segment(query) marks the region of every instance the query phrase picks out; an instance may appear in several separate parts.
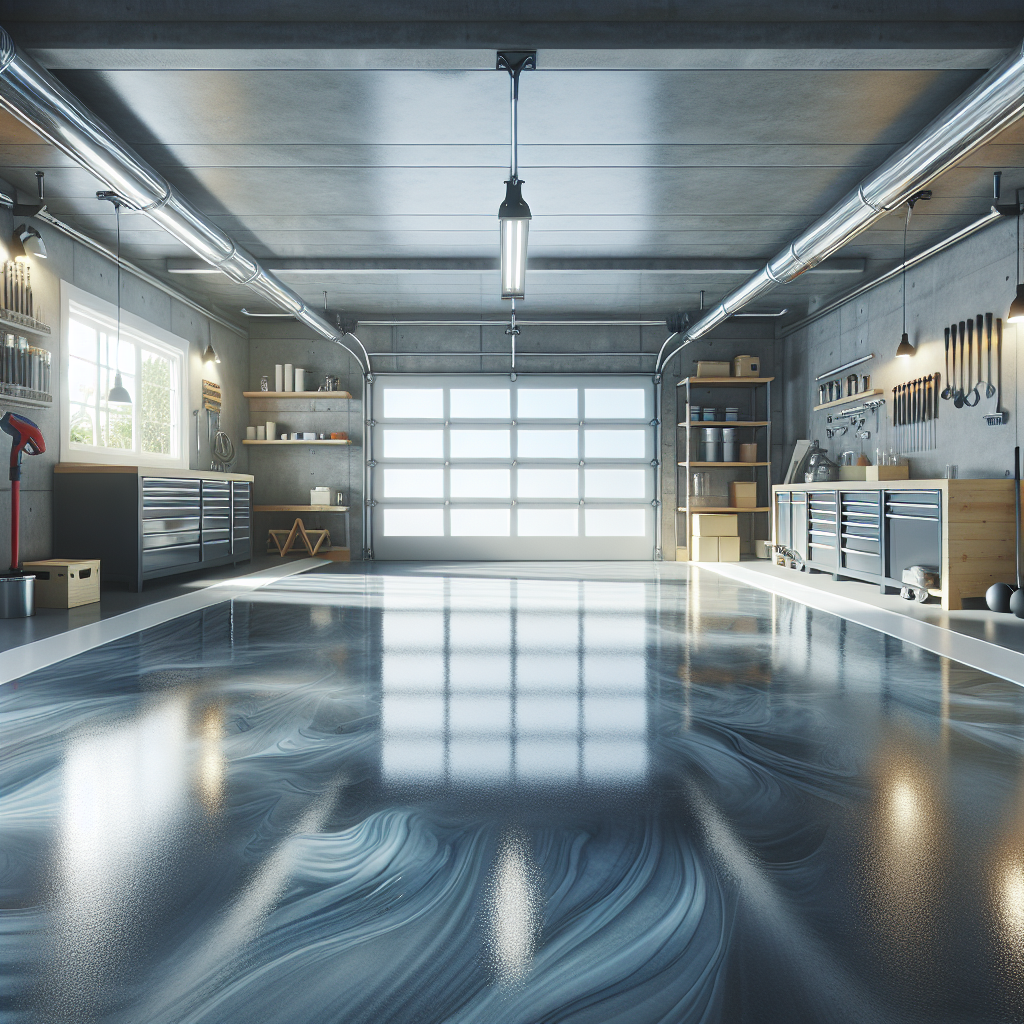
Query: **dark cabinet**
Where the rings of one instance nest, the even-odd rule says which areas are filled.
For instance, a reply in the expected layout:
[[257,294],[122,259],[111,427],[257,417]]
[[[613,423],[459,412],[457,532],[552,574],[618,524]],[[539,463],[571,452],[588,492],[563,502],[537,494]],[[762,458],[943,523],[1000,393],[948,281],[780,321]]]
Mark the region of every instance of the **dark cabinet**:
[[886,576],[895,583],[901,583],[903,570],[914,565],[939,567],[941,563],[941,536],[940,495],[938,491],[910,490],[906,491],[889,491],[885,492],[886,548]]
[[114,467],[59,464],[54,471],[54,552],[57,557],[99,558],[103,580],[125,582],[133,590],[140,590],[144,581],[168,575],[243,561],[251,558],[251,479],[233,479],[224,475],[202,474],[184,476],[153,474],[137,467]]
[[901,586],[903,570],[914,565],[942,567],[942,495],[938,489],[837,489],[775,492],[778,543],[799,553],[810,570],[877,583],[885,589]]

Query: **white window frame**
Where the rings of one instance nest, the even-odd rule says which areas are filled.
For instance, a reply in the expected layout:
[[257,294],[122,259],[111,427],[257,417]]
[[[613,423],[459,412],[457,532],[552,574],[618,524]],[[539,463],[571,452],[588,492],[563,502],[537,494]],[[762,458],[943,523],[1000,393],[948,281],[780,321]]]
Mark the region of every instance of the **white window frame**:
[[[373,409],[370,534],[375,557],[382,560],[458,559],[539,560],[586,559],[652,560],[656,543],[654,389],[650,374],[520,374],[515,383],[506,375],[374,374]],[[452,470],[495,469],[509,468],[511,493],[506,497],[458,497],[451,492]],[[451,418],[452,389],[508,390],[512,401],[506,416]],[[384,480],[389,469],[440,469],[444,483],[441,498],[389,496]],[[523,390],[571,390],[577,393],[576,415],[518,419],[519,392]],[[519,496],[519,473],[528,469],[571,470],[577,482],[576,493],[551,498]],[[586,496],[587,469],[643,470],[644,494]],[[585,395],[588,390],[624,389],[644,392],[644,411],[618,417],[606,412],[587,417]],[[461,430],[510,432],[511,449],[507,455],[453,455],[452,434]],[[387,412],[386,393],[390,390],[439,389],[442,393],[440,409],[428,418]],[[460,510],[494,510],[502,507],[511,511],[508,531],[490,535],[455,532],[454,515]],[[435,430],[441,435],[441,448],[428,457],[399,456],[382,441],[391,432]],[[643,434],[643,450],[626,455],[586,454],[587,436],[592,431],[629,431]],[[621,535],[587,530],[587,513],[596,509],[643,511],[643,534],[622,531]],[[528,511],[576,511],[576,531],[564,534],[519,533],[519,516]],[[431,523],[440,510],[444,531],[419,534],[390,534],[385,521],[389,513],[401,509],[431,514]],[[565,431],[577,439],[573,454],[544,451],[519,455],[521,437],[535,429]]]
[[189,342],[123,309],[120,313],[121,338],[136,346],[136,385],[141,382],[141,352],[146,349],[176,362],[180,372],[177,442],[171,454],[164,455],[142,451],[139,417],[139,394],[133,395],[134,436],[137,447],[129,450],[70,442],[71,415],[70,410],[69,365],[70,351],[69,340],[70,322],[73,312],[80,310],[84,315],[111,327],[116,326],[118,313],[116,306],[63,280],[61,284],[60,381],[61,460],[65,462],[136,465],[175,468],[188,468]]

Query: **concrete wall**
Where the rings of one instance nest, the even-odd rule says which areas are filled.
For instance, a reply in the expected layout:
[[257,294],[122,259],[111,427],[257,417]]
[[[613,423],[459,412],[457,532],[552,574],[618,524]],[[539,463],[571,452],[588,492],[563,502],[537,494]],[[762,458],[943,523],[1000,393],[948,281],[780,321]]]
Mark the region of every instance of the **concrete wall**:
[[[29,340],[53,352],[53,406],[44,408],[28,407],[0,395],[0,410],[22,413],[40,425],[48,448],[42,456],[24,458],[22,479],[21,560],[76,555],[53,550],[51,508],[53,467],[60,458],[60,283],[62,279],[111,303],[117,302],[116,265],[42,222],[33,222],[44,238],[49,259],[32,261],[32,281],[37,318],[50,325],[53,332],[49,338]],[[237,472],[248,472],[248,451],[237,442],[244,434],[247,412],[240,394],[248,378],[249,341],[127,272],[121,274],[121,307],[189,342],[189,410],[200,408],[202,377],[221,383],[224,405],[221,426],[236,442],[237,459],[234,468]],[[10,484],[5,471],[0,476],[0,564],[4,569],[9,563]],[[189,461],[191,468],[210,468],[210,446],[207,439],[206,412],[200,414],[201,453],[197,457],[194,420],[191,415],[187,425]],[[14,228],[10,209],[0,207],[0,238],[9,239]],[[221,359],[221,364],[202,364],[202,355],[211,340]],[[1,449],[5,466],[9,455],[6,434]]]
[[[785,340],[784,376],[786,380],[784,429],[786,465],[797,438],[819,439],[835,459],[844,450],[864,451],[874,464],[876,448],[893,444],[891,387],[899,383],[938,372],[945,378],[943,330],[952,323],[988,312],[1004,318],[1015,290],[1016,261],[1015,256],[1016,224],[1008,219],[983,230],[907,273],[907,330],[918,351],[910,360],[896,360],[894,354],[902,332],[902,288],[898,278],[848,303]],[[1019,357],[1020,328],[1011,324],[1003,327],[1000,407],[1009,414],[1006,426],[988,427],[981,417],[984,400],[974,409],[955,409],[952,401],[939,401],[935,449],[908,455],[912,478],[941,478],[946,464],[958,465],[960,478],[1002,478],[1012,467],[1013,447],[1020,442],[1021,391],[1024,386],[1024,368]],[[829,440],[826,435],[828,411],[813,412],[818,390],[813,378],[834,366],[874,352],[876,358],[855,368],[858,373],[870,373],[873,387],[883,388],[886,404],[878,417],[868,416],[869,439],[860,442],[851,432]]]
[[[313,371],[318,379],[326,372],[338,374],[355,399],[347,403],[312,402],[250,402],[252,425],[263,422],[273,407],[281,430],[347,430],[355,443],[351,448],[251,448],[250,465],[255,477],[258,504],[306,503],[308,487],[319,484],[342,489],[351,508],[353,558],[360,555],[363,452],[362,380],[356,362],[339,347],[315,337],[295,322],[255,321],[251,324],[250,387],[258,390],[261,375],[268,374],[273,388],[274,363],[286,361]],[[430,327],[358,327],[357,335],[370,351],[375,373],[507,373],[511,371],[510,340],[501,326]],[[518,373],[653,372],[654,358],[669,332],[663,328],[609,327],[524,327],[516,341]],[[695,369],[695,360],[749,353],[762,357],[764,375],[775,373],[778,348],[771,321],[735,320],[705,339],[687,347],[670,365],[663,383],[663,551],[666,559],[675,558],[674,510],[676,505],[677,420],[677,380]],[[293,514],[257,515],[256,542],[262,545],[268,526],[289,526]],[[759,529],[748,519],[747,541],[765,532],[765,516]],[[781,441],[773,439],[775,473],[783,455]],[[778,416],[782,402],[775,392],[772,402]],[[321,523],[334,531],[332,516],[324,516]]]

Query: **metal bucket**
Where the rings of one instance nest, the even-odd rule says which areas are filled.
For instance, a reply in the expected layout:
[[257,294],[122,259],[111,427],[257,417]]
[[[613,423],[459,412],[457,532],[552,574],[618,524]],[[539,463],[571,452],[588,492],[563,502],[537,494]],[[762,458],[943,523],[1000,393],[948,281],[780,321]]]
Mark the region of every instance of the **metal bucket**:
[[29,617],[34,615],[34,593],[35,575],[0,575],[0,619],[7,619]]

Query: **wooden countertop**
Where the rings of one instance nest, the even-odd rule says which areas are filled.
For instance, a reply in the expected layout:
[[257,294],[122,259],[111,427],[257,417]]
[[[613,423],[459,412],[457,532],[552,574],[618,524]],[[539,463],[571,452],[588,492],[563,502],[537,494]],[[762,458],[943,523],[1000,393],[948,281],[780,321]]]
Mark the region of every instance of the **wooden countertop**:
[[227,480],[253,482],[255,478],[251,475],[212,471],[192,470],[178,467],[83,463],[62,463],[54,465],[54,473],[85,474],[127,474],[145,477]]
[[936,479],[899,479],[876,481],[834,481],[826,482],[772,485],[773,492],[784,491],[812,491],[838,489],[845,490],[903,490],[926,489],[946,491],[954,498],[962,498],[972,493],[997,493],[1008,490],[1011,495],[1013,481],[1005,478],[993,478],[979,479],[961,478],[950,480],[940,478]]

